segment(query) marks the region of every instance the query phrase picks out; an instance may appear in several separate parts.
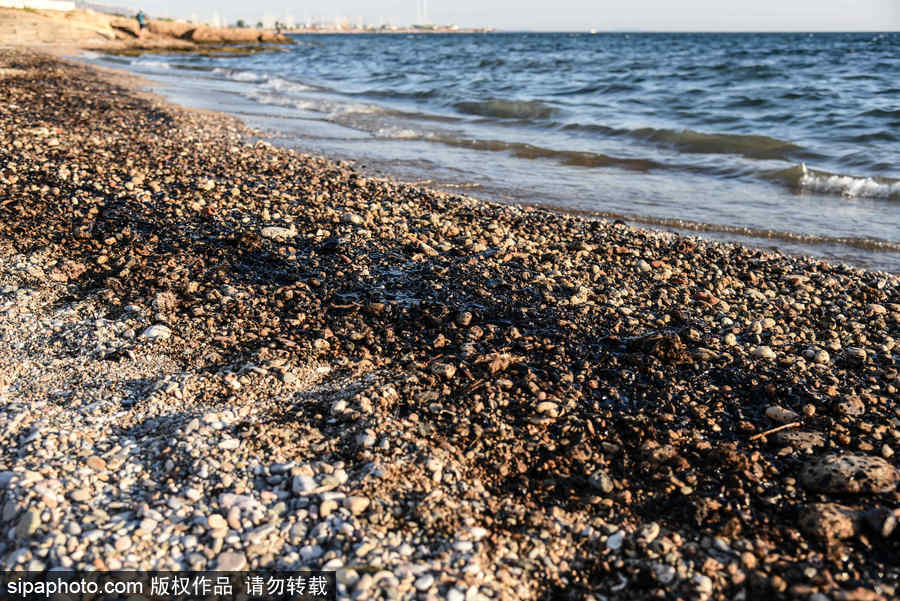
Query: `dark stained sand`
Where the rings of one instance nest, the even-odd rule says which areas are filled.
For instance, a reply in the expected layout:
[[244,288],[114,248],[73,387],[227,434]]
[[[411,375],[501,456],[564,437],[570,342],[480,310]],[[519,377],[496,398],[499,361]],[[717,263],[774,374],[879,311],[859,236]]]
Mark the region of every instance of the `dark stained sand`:
[[127,80],[23,50],[0,52],[0,498],[5,536],[0,539],[0,566],[126,568],[337,568],[341,598],[552,599],[895,599],[900,592],[897,471],[900,280],[895,276],[535,209],[497,205],[367,177],[352,166],[273,147],[228,117],[182,110],[136,91]]

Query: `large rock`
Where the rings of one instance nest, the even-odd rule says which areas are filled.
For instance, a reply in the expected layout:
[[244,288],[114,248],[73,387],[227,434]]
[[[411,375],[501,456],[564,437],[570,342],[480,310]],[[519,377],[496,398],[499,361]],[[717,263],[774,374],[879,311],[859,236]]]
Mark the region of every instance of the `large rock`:
[[181,33],[178,37],[197,43],[214,43],[239,44],[263,42],[268,43],[292,43],[291,39],[283,35],[263,30],[248,28],[216,28],[201,26],[195,26]]
[[871,456],[870,455],[831,455],[811,460],[805,464],[800,473],[800,480],[805,487],[812,491],[830,493],[884,493],[893,491],[897,488],[898,472],[892,465],[882,458]]
[[198,43],[222,43],[223,39],[219,29],[201,26],[199,27],[195,27],[183,33],[180,37]]
[[860,521],[858,512],[848,507],[834,503],[819,503],[808,506],[800,515],[800,526],[807,534],[824,541],[831,542],[851,538],[859,532]]
[[131,37],[136,38],[140,37],[141,33],[140,27],[136,19],[115,18],[110,23],[111,27],[126,34]]
[[191,24],[179,21],[151,21],[148,25],[149,31],[154,34],[179,38],[189,31],[197,27]]

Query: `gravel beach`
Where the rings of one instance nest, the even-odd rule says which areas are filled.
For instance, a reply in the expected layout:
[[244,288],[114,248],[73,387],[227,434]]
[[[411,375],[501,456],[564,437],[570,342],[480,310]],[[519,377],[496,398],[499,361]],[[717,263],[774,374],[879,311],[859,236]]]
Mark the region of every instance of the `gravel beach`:
[[32,52],[0,49],[0,568],[239,569],[250,567],[337,569],[340,599],[509,599],[727,599],[890,600],[900,596],[900,502],[896,451],[900,449],[900,277],[532,208],[494,204],[366,176],[353,166],[274,147],[231,118],[166,105],[120,77]]

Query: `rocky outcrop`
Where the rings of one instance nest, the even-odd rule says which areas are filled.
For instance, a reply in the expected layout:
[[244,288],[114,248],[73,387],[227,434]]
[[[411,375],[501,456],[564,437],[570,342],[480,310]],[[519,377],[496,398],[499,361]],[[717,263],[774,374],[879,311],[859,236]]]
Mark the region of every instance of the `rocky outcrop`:
[[215,28],[203,26],[188,28],[176,37],[198,43],[213,43],[230,44],[253,43],[292,43],[291,39],[286,36],[265,30],[246,28]]
[[132,38],[139,38],[141,35],[141,31],[138,22],[134,19],[117,18],[110,21],[110,26],[118,32],[121,32]]
[[171,21],[153,20],[148,25],[148,29],[152,34],[177,38],[181,38],[186,33],[196,27],[196,26],[180,21]]

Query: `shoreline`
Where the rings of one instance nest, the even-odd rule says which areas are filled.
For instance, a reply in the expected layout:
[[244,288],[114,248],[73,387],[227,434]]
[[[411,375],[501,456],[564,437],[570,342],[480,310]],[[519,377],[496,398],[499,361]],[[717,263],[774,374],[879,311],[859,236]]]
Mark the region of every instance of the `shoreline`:
[[375,598],[392,590],[404,598],[541,599],[739,598],[888,599],[898,594],[896,511],[900,318],[900,277],[533,208],[492,203],[364,176],[350,166],[263,143],[234,118],[173,106],[99,69],[16,50],[0,50],[4,84],[0,98],[0,421],[4,423],[0,472],[4,527],[16,533],[0,542],[0,566],[38,568],[91,566],[98,569],[305,567],[337,568],[341,598]]
[[[271,142],[289,146],[296,144],[326,156],[359,162],[368,172],[409,181],[435,181],[433,185],[449,192],[462,191],[485,199],[518,202],[611,219],[621,219],[647,227],[700,235],[708,239],[733,241],[762,248],[780,247],[783,252],[895,273],[900,272],[893,225],[897,217],[894,202],[867,194],[812,191],[822,181],[800,181],[801,167],[786,169],[774,180],[769,175],[721,176],[714,174],[691,175],[690,169],[662,167],[647,174],[632,174],[626,169],[586,169],[566,163],[564,150],[570,141],[551,133],[537,143],[541,151],[532,153],[520,140],[525,130],[513,129],[507,139],[476,119],[472,125],[464,113],[453,125],[432,125],[433,117],[445,114],[437,104],[405,113],[404,104],[379,100],[379,93],[365,98],[339,91],[306,91],[293,85],[305,79],[297,72],[294,82],[286,84],[268,70],[252,67],[253,61],[236,60],[231,69],[221,61],[174,58],[134,60],[125,67],[174,87],[164,91],[173,102],[251,115],[244,117],[250,125],[272,133]],[[609,154],[626,156],[635,153],[651,158],[656,151],[627,144],[621,150],[605,149]],[[208,86],[192,76],[195,67],[214,67]],[[301,121],[288,120],[283,108],[299,102]],[[270,57],[273,64],[290,59],[294,52]],[[707,210],[701,198],[721,199]],[[353,115],[357,109],[374,114],[371,118]],[[514,177],[518,169],[528,174],[521,182]],[[416,160],[432,151],[431,162]],[[349,41],[334,42],[341,47],[354,47]],[[845,179],[861,182],[865,174]],[[106,63],[102,56],[94,62]]]

